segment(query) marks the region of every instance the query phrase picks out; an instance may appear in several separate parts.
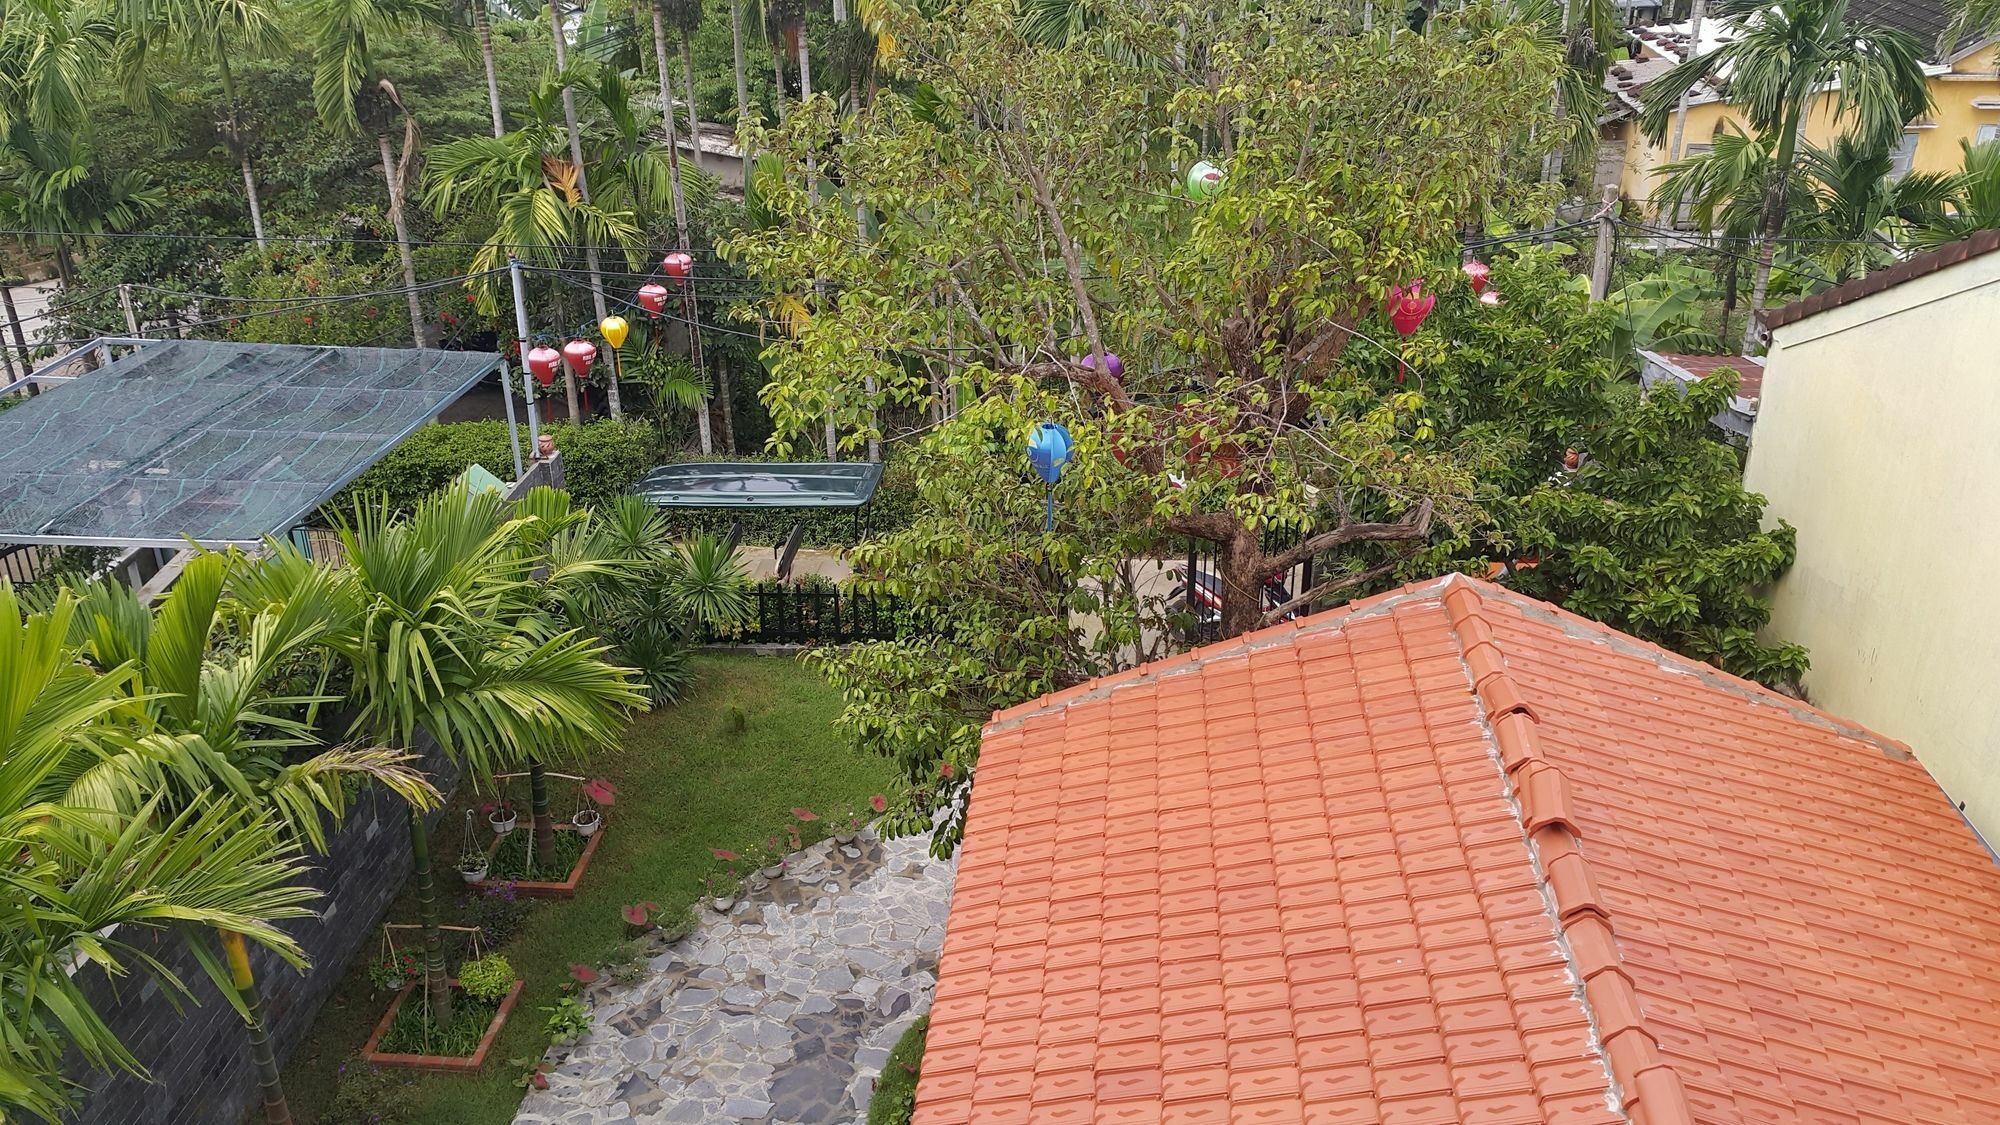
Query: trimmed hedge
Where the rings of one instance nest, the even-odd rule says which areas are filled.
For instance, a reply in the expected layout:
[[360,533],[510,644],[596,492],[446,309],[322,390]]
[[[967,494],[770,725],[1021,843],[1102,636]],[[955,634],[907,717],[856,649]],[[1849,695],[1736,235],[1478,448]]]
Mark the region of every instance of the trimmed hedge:
[[[326,506],[340,512],[351,511],[355,498],[364,494],[386,494],[394,506],[405,509],[444,486],[468,466],[477,462],[504,479],[512,474],[512,458],[505,421],[485,420],[425,425],[359,477]],[[588,505],[600,504],[629,491],[635,482],[658,462],[660,439],[656,428],[645,421],[598,421],[580,425],[564,422],[545,428],[563,455],[567,489],[578,502]],[[531,452],[525,424],[519,426],[524,456]]]

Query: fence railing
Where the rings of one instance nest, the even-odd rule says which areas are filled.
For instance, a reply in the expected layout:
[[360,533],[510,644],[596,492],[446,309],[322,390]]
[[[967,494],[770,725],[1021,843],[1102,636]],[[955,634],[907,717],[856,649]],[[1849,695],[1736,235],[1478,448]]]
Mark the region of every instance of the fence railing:
[[765,582],[750,590],[750,619],[738,629],[704,631],[705,643],[776,644],[845,644],[863,641],[895,639],[903,622],[902,605],[896,598],[816,585],[783,585]]
[[44,572],[45,566],[43,555],[44,548],[32,545],[0,545],[0,576],[18,587],[32,582]]

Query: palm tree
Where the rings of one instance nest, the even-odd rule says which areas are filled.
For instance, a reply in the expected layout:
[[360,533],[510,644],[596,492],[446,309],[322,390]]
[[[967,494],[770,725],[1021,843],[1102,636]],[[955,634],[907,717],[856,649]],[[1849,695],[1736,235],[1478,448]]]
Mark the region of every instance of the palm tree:
[[743,31],[743,10],[746,0],[729,0],[732,47],[733,76],[737,115],[737,130],[740,137],[750,117],[747,78],[745,41]]
[[496,62],[492,33],[489,0],[452,0],[454,16],[470,15],[482,60],[486,84],[493,137],[501,137],[506,131],[498,87]]
[[[556,67],[561,83],[561,102],[571,150],[571,163],[575,170],[575,187],[580,200],[587,205],[591,199],[591,189],[582,149],[582,140],[567,59],[567,34],[563,26],[562,5],[552,0],[548,7]],[[583,248],[594,308],[600,322],[609,315],[596,240],[586,239]],[[607,379],[607,402],[612,419],[623,417],[618,378],[614,374]],[[572,419],[579,413],[574,379],[565,364],[565,383]]]
[[[358,707],[351,731],[373,744],[409,748],[423,735],[435,741],[476,788],[490,786],[503,771],[614,743],[626,711],[646,706],[629,670],[604,661],[606,646],[573,630],[556,630],[541,609],[542,592],[532,576],[547,560],[525,545],[534,517],[509,519],[495,493],[471,494],[461,484],[422,501],[405,519],[386,503],[358,505],[337,529],[348,566],[338,571],[321,644],[338,655],[353,677],[350,698]],[[411,807],[413,870],[425,951],[425,994],[434,1026],[449,1024],[452,1001],[444,960],[427,826],[421,810]],[[273,544],[269,556],[237,577],[237,597],[251,609],[282,603],[315,578],[315,566],[293,547]]]
[[1956,178],[1956,192],[1946,213],[1912,230],[1911,239],[1918,246],[1932,247],[1963,238],[1983,229],[2000,229],[2000,140],[1977,144],[1961,139],[1962,170]]
[[[375,63],[372,40],[392,30],[448,26],[448,13],[440,0],[309,0],[304,9],[315,56],[313,91],[317,115],[337,134],[371,133],[376,140],[388,197],[388,212],[397,238],[413,338],[418,348],[429,346],[404,204],[421,138],[414,116],[409,113],[395,86]],[[397,116],[404,122],[401,156],[398,160],[388,132]]]
[[0,133],[10,132],[16,124],[26,122],[44,131],[87,130],[91,122],[91,108],[104,67],[115,52],[119,30],[110,10],[101,5],[54,0],[10,0],[0,21]]
[[[325,573],[295,590],[288,601],[249,616],[230,612],[221,599],[229,559],[205,553],[192,560],[157,608],[150,608],[125,584],[98,581],[82,589],[70,633],[80,655],[101,670],[128,669],[125,716],[147,734],[128,752],[105,756],[77,777],[59,800],[77,809],[115,809],[132,815],[153,800],[169,813],[198,803],[206,793],[219,793],[275,822],[295,845],[324,853],[327,843],[324,821],[346,813],[349,779],[377,783],[419,808],[435,807],[441,797],[405,755],[377,748],[337,747],[295,762],[296,750],[316,743],[313,721],[321,696],[277,696],[269,687],[288,664],[306,655],[324,628],[335,587]],[[246,1018],[252,1062],[263,1089],[267,1122],[291,1121],[241,933],[221,932],[239,1008]],[[210,644],[216,635],[230,638],[223,648]]]
[[[86,960],[116,976],[136,961],[172,993],[192,999],[185,985],[130,939],[141,930],[208,926],[267,947],[298,968],[305,964],[297,943],[273,923],[306,916],[315,893],[303,885],[300,856],[270,815],[251,812],[222,795],[198,797],[170,814],[167,793],[153,794],[129,810],[68,803],[79,778],[102,760],[135,752],[137,731],[130,724],[137,670],[127,662],[102,671],[87,664],[69,639],[76,623],[77,595],[60,590],[44,612],[24,613],[10,585],[0,583],[0,716],[0,848],[14,858],[5,876],[10,907],[0,917],[0,1031],[9,1047],[0,1057],[0,1117],[11,1109],[55,1121],[69,1106],[73,1093],[59,1078],[64,1055],[72,1049],[91,1064],[145,1073],[88,1002],[72,971]],[[235,997],[230,970],[189,931],[189,948],[226,996]]]
[[128,32],[121,41],[120,66],[126,75],[127,100],[143,111],[155,109],[145,89],[149,57],[156,44],[207,54],[217,68],[223,90],[226,142],[239,162],[254,236],[260,250],[266,248],[265,229],[255,170],[240,121],[239,102],[230,61],[233,50],[262,50],[274,41],[277,26],[267,0],[123,0],[119,10]]
[[1909,173],[1898,179],[1892,177],[1893,162],[1887,149],[1865,149],[1851,135],[1841,134],[1827,150],[1807,142],[1801,162],[1808,193],[1809,211],[1788,223],[1787,230],[1806,240],[1811,259],[1836,283],[1842,283],[1895,260],[1893,241],[1884,235],[1936,228],[1945,222],[1948,207],[1957,201],[1962,177],[1948,173]]
[[[699,113],[694,94],[691,38],[701,19],[700,0],[652,0],[651,7],[656,57],[667,144],[667,164],[679,251],[691,251],[686,203],[678,154],[675,102],[667,75],[666,26],[670,18],[680,34],[684,84],[687,90],[691,149],[698,172],[700,168]],[[681,286],[691,362],[696,372],[703,371],[698,311],[691,281]],[[708,405],[705,399],[696,410],[699,446],[704,455],[713,452],[713,434]]]
[[1648,86],[1640,122],[1652,143],[1660,144],[1682,95],[1707,79],[1727,80],[1730,98],[1772,149],[1759,211],[1751,306],[1742,345],[1746,352],[1755,346],[1777,241],[1784,225],[1789,180],[1803,119],[1823,92],[1829,93],[1834,121],[1849,120],[1857,142],[1866,148],[1889,149],[1908,121],[1924,112],[1930,103],[1920,47],[1902,31],[1849,22],[1846,0],[1804,0],[1780,6],[1761,5],[1750,0],[1728,0],[1719,14],[1734,22],[1738,37],[1709,53],[1692,55]]
[[46,130],[19,118],[0,140],[0,220],[13,228],[39,232],[34,238],[51,246],[64,287],[73,290],[78,283],[73,248],[102,234],[132,230],[147,216],[165,205],[167,195],[135,169],[106,174],[94,166],[86,138],[80,131],[63,129]]

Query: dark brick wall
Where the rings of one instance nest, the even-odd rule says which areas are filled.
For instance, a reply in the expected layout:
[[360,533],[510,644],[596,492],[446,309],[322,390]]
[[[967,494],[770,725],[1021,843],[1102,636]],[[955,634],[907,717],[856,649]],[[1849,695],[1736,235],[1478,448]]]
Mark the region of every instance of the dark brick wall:
[[[175,1006],[158,983],[138,970],[115,982],[94,967],[81,970],[86,988],[110,1027],[151,1073],[152,1083],[129,1075],[72,1067],[71,1077],[82,1085],[82,1109],[73,1119],[85,1125],[236,1125],[259,1104],[257,1081],[246,1054],[243,1024],[176,935],[153,934],[142,937],[139,945],[160,958],[189,987],[199,1004]],[[330,840],[326,856],[313,858],[312,882],[323,894],[317,917],[288,925],[313,966],[302,975],[276,957],[252,945],[252,957],[266,1009],[266,1017],[281,1060],[288,1057],[355,956],[374,953],[384,913],[403,886],[410,869],[407,805],[392,795],[374,792],[360,798]],[[425,739],[423,768],[437,786],[449,792],[457,770]]]

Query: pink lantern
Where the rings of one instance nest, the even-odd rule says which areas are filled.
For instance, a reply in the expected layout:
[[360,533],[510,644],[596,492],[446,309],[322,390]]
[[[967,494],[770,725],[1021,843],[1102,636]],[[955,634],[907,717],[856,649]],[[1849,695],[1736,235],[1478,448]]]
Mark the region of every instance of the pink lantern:
[[663,286],[656,283],[647,283],[638,289],[637,298],[638,303],[652,318],[659,318],[669,297],[669,291]]
[[[1113,379],[1122,378],[1123,370],[1122,360],[1115,353],[1105,352],[1105,369]],[[1078,361],[1081,367],[1096,369],[1096,356],[1092,354],[1083,357]]]
[[536,449],[536,457],[545,460],[551,458],[555,452],[554,440],[551,434],[542,433],[537,436]]
[[693,263],[691,256],[687,252],[676,251],[666,255],[662,260],[662,268],[666,275],[676,280],[686,280],[691,276]]
[[572,371],[579,377],[587,377],[597,355],[597,347],[586,339],[575,339],[566,343],[562,349],[562,358]]
[[555,349],[544,345],[539,345],[530,349],[525,358],[529,371],[544,388],[553,385],[558,365],[562,360],[562,354]]
[[1473,292],[1477,295],[1483,294],[1486,290],[1489,283],[1490,269],[1486,264],[1476,259],[1467,259],[1460,268],[1470,281]]
[[1419,278],[1411,282],[1407,288],[1400,286],[1392,287],[1388,304],[1388,311],[1393,326],[1400,335],[1406,337],[1413,335],[1419,329],[1434,307],[1436,296],[1421,292],[1425,279]]

